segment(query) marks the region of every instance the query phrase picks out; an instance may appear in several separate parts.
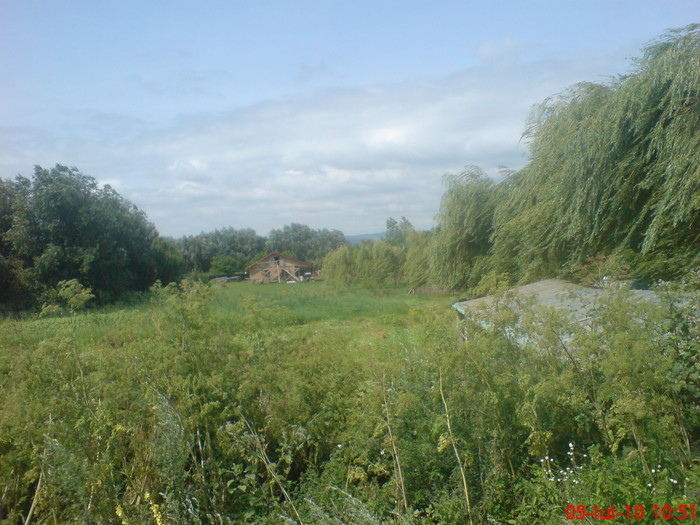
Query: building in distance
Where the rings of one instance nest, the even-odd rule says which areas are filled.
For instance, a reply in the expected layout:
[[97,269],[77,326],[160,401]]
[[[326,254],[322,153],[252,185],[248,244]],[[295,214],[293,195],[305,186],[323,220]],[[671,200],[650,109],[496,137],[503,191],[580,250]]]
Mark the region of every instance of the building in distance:
[[305,262],[276,252],[272,252],[259,260],[253,263],[246,268],[249,274],[249,278],[251,282],[255,283],[288,282],[293,283],[311,280],[318,275],[318,267],[314,264]]

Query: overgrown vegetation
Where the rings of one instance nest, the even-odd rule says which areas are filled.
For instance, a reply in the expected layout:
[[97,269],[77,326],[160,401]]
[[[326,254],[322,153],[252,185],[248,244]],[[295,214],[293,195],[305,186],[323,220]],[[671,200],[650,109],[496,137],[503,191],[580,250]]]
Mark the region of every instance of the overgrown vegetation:
[[[254,286],[244,282],[211,289],[198,284],[154,288],[152,303],[138,308],[79,313],[86,291],[66,283],[64,295],[70,316],[5,322],[0,326],[0,514],[1,523],[453,523],[549,523],[562,521],[567,504],[685,504],[699,501],[700,471],[697,454],[700,437],[698,281],[662,289],[663,304],[639,306],[616,296],[598,312],[591,331],[550,312],[533,310],[504,299],[488,316],[491,328],[469,325],[470,343],[459,343],[447,296],[406,295],[405,290],[337,292],[322,284]],[[503,330],[506,325],[528,332],[528,344],[518,344],[519,334]]]

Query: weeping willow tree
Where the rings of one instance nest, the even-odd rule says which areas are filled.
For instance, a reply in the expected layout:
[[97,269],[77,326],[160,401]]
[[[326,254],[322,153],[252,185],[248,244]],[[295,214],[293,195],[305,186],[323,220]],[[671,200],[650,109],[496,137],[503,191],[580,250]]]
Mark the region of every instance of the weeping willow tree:
[[344,245],[331,252],[323,259],[322,271],[325,281],[333,286],[342,287],[353,285],[358,285],[372,287],[396,284],[403,279],[403,269],[405,262],[405,252],[403,247],[394,246],[382,240],[374,241],[366,240],[356,246]]
[[[446,189],[437,219],[439,224],[429,236],[400,237],[410,251],[403,274],[413,286],[431,282],[450,289],[470,289],[475,295],[499,287],[504,280],[531,281],[541,278],[579,273],[589,263],[613,269],[617,276],[644,280],[673,277],[700,266],[700,24],[670,31],[644,49],[629,73],[605,84],[581,83],[547,100],[533,111],[523,136],[530,144],[531,158],[526,167],[497,184],[472,165],[459,174],[445,176]],[[378,244],[373,252],[369,248],[340,250],[324,262],[328,280],[381,281],[369,268],[398,268],[400,262]]]
[[431,279],[430,247],[431,237],[430,232],[412,230],[407,233],[405,243],[406,249],[405,261],[403,271],[405,279],[409,286],[414,287],[419,287],[430,283]]
[[491,248],[490,238],[493,232],[493,219],[500,188],[477,167],[469,166],[459,174],[445,176],[446,191],[443,196],[438,216],[439,226],[432,235],[431,250],[431,264],[433,276],[437,284],[446,288],[461,289],[475,286],[489,267],[489,255]]
[[605,85],[583,83],[547,100],[533,112],[525,132],[531,148],[531,160],[525,168],[506,182],[506,196],[495,209],[492,234],[494,263],[514,272],[522,281],[553,274],[563,267],[575,267],[594,254],[631,253],[641,265],[661,261],[649,271],[663,276],[696,264],[700,236],[700,24],[669,32],[643,50],[642,57],[635,61],[632,72]]

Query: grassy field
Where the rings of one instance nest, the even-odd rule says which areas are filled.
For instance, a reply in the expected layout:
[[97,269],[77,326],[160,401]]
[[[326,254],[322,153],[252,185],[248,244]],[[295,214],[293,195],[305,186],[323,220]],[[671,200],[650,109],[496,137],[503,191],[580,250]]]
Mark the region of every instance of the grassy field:
[[[191,284],[155,290],[143,304],[18,321],[6,320],[0,324],[0,523],[324,523],[561,523],[568,504],[668,504],[677,507],[698,500],[697,415],[698,329],[686,291],[683,307],[636,310],[621,298],[602,311],[596,329],[585,334],[544,312],[525,312],[503,304],[493,315],[493,330],[474,329],[470,344],[460,343],[449,296],[408,295],[405,290],[332,289],[321,283],[263,285],[231,283],[222,288]],[[538,345],[519,347],[502,327],[518,319]],[[566,353],[551,334],[571,332]]]

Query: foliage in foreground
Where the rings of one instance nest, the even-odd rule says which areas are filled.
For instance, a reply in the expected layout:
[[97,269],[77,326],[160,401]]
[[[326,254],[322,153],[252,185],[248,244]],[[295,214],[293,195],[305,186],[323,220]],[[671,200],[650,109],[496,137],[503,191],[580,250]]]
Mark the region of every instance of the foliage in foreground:
[[68,317],[3,322],[0,332],[0,523],[89,523],[561,523],[567,505],[681,504],[699,501],[700,389],[699,326],[700,294],[697,280],[660,291],[664,301],[658,305],[630,305],[623,292],[601,308],[588,331],[552,312],[535,310],[504,298],[493,311],[484,312],[464,326],[471,340],[459,343],[446,298],[362,291],[333,292],[318,284],[255,287],[244,283],[213,289],[188,284],[155,289],[151,306],[80,315],[77,308],[86,291],[66,283],[64,299],[75,306]]

